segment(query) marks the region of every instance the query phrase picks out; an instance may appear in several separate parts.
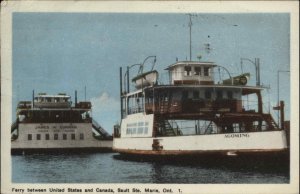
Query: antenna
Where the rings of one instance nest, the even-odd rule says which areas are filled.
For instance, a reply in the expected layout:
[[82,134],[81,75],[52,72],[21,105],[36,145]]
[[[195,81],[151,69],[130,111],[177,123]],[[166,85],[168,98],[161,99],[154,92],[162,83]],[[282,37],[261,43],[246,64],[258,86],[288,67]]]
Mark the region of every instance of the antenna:
[[189,46],[190,52],[190,60],[191,62],[192,54],[192,32],[191,34],[192,28],[192,16],[194,15],[190,14],[186,14],[189,16],[189,26],[188,24],[189,28],[189,32],[190,38],[189,36],[190,44],[190,48]]
[[85,102],[86,100],[86,85],[85,87]]

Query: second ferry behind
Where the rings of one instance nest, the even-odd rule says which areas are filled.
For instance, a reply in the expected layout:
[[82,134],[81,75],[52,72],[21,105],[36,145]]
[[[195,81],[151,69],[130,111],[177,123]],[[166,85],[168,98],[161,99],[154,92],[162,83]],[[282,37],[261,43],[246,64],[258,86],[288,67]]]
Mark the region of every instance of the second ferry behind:
[[81,102],[77,102],[77,92],[75,92],[75,104],[72,104],[70,96],[63,93],[60,93],[56,95],[49,95],[45,93],[41,93],[37,96],[35,96],[33,91],[33,101],[19,101],[17,109],[17,120],[12,124],[11,129],[12,138],[11,143],[11,150],[12,154],[39,152],[60,152],[64,153],[71,152],[80,152],[111,151],[112,147],[112,136],[97,123],[92,117],[91,102],[85,101]]

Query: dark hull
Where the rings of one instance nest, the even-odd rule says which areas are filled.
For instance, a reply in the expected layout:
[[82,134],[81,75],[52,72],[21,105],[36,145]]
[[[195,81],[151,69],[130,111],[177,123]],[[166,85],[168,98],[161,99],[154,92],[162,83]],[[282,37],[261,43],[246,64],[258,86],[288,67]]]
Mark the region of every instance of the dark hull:
[[208,152],[206,151],[198,152],[200,151],[187,152],[183,151],[174,153],[175,152],[149,151],[149,152],[134,150],[116,150],[114,151],[121,153],[115,157],[118,158],[127,160],[142,161],[156,161],[166,163],[180,163],[208,165],[219,166],[227,165],[234,166],[238,168],[251,167],[258,167],[258,166],[271,168],[272,169],[289,169],[290,159],[289,149],[285,150],[269,151],[212,151]]
[[37,148],[31,149],[33,148],[27,149],[11,149],[11,154],[14,155],[32,154],[41,153],[56,153],[60,154],[79,153],[109,153],[113,152],[112,148],[104,147],[100,148],[90,147],[91,148],[88,147],[84,148]]

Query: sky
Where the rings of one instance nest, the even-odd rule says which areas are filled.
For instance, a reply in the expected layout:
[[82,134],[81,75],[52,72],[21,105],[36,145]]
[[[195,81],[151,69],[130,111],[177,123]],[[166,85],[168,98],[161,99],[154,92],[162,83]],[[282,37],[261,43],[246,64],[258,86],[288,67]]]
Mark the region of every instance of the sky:
[[[143,62],[147,56],[156,56],[157,60],[155,66],[163,79],[166,74],[165,68],[176,61],[189,59],[189,16],[181,13],[175,14],[127,13],[26,13],[13,13],[13,119],[15,119],[15,111],[18,100],[32,100],[32,89],[36,93],[45,92],[49,94],[66,93],[72,96],[74,102],[74,91],[78,90],[78,100],[85,101],[85,87],[86,89],[86,100],[91,101],[93,110],[92,115],[108,132],[112,132],[114,124],[120,122],[120,107],[119,68],[122,67],[124,72],[127,66]],[[192,60],[198,60],[197,56],[201,55],[201,61],[211,61],[226,68],[234,75],[241,73],[240,58],[248,58],[254,62],[254,58],[260,58],[261,76],[261,83],[266,86],[271,86],[263,96],[265,101],[264,109],[268,112],[268,106],[275,106],[277,102],[277,70],[290,71],[290,15],[285,13],[267,14],[213,14],[197,13],[192,18]],[[286,118],[289,119],[290,103],[290,73],[280,73],[279,95],[281,100],[285,100]],[[255,66],[248,61],[243,61],[243,71],[255,75]],[[211,52],[207,53],[204,48],[206,43],[210,44]],[[145,69],[151,68],[151,60],[146,60]],[[255,76],[251,76],[250,84],[255,85]],[[130,73],[135,75],[138,69],[132,69]],[[277,118],[276,114],[272,115]]]

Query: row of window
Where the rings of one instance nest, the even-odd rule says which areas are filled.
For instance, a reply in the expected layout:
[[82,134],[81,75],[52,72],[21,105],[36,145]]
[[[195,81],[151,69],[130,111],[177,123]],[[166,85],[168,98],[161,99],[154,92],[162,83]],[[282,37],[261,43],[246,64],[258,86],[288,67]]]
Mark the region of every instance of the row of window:
[[148,128],[149,122],[145,122],[141,121],[141,122],[132,123],[128,123],[127,125],[126,134],[148,134]]
[[37,97],[35,98],[37,102],[68,102],[68,98],[64,98],[52,97]]
[[192,72],[194,73],[194,75],[207,76],[211,75],[210,74],[209,69],[211,68],[207,67],[194,67],[193,70],[194,71],[192,71],[192,67],[190,66],[185,66],[184,69],[184,75],[187,76],[192,76]]
[[[216,91],[216,98],[219,99],[225,98],[224,97],[224,95],[226,95],[226,98],[229,99],[233,99],[233,93],[232,91],[228,91],[225,93],[225,91],[223,96],[223,91]],[[211,99],[212,97],[212,91],[209,90],[205,90],[204,95],[206,99]],[[193,91],[193,99],[199,99],[200,97],[200,92],[198,91]],[[183,91],[182,93],[182,97],[183,99],[187,99],[189,95],[188,96],[188,91]]]
[[133,127],[140,126],[138,127],[144,126],[148,126],[149,124],[149,122],[139,122],[137,123],[129,123],[128,122],[127,127]]
[[[56,140],[66,140],[70,139],[72,140],[76,140],[76,136],[75,133],[71,133],[73,134],[61,134],[63,135],[59,137],[59,134],[53,134],[53,136],[51,136],[51,139]],[[44,140],[50,140],[50,134],[44,134]],[[42,135],[40,134],[36,134],[36,140],[42,140]],[[79,134],[79,139],[82,140],[84,139],[84,134],[82,133]],[[33,136],[32,134],[28,134],[28,140],[33,140]]]
[[148,134],[148,127],[140,127],[136,128],[127,128],[126,130],[126,134],[132,134],[130,135],[135,134],[144,134],[142,133],[147,134]]

